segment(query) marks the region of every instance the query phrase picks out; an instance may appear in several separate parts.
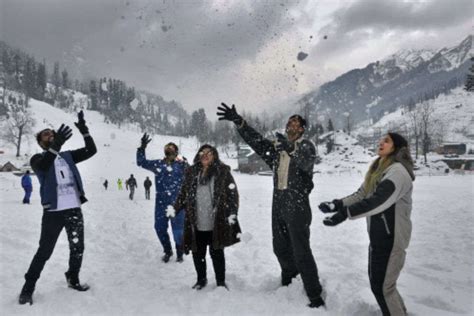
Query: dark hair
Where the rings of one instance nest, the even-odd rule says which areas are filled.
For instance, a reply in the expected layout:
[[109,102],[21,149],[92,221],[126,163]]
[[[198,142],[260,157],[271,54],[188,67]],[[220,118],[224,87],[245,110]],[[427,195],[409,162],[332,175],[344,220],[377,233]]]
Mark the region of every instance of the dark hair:
[[297,114],[293,114],[295,115],[290,116],[289,120],[293,119],[297,119],[299,123],[302,128],[306,128],[307,123],[305,119],[301,116]]
[[389,135],[393,142],[395,150],[394,151],[394,152],[398,152],[401,148],[406,147],[408,147],[408,143],[406,139],[401,135],[397,133],[393,132],[388,132],[387,134]]
[[[406,152],[407,152],[407,156],[405,159],[412,162],[412,159],[409,153],[408,146],[408,141],[401,135],[395,132],[388,132],[387,135],[391,138],[394,145],[394,151],[389,154],[388,157],[395,161],[398,154],[403,148],[407,149]],[[380,161],[380,157],[378,157],[372,164],[369,169],[370,171],[371,172],[375,171],[378,167]]]
[[200,154],[203,150],[208,149],[212,152],[213,156],[214,159],[212,163],[209,167],[207,173],[199,179],[199,183],[202,184],[207,184],[210,180],[217,172],[217,168],[221,163],[219,156],[219,155],[216,148],[208,144],[203,144],[199,149],[197,153],[194,158],[193,163],[199,172],[200,173],[201,172],[203,168],[200,159],[201,155]]
[[171,142],[169,142],[169,143],[165,145],[165,147],[172,146],[175,148],[176,153],[180,152],[179,151],[178,147],[175,143]]
[[36,139],[37,143],[41,146],[41,136],[43,132],[47,130],[51,130],[50,128],[46,128],[40,131],[36,134]]

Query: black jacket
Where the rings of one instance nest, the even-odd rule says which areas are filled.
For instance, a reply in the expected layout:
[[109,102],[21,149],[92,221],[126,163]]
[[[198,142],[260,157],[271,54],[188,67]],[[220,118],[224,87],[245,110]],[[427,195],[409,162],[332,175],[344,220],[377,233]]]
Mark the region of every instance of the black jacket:
[[[314,186],[312,178],[313,174],[313,168],[316,157],[316,152],[315,147],[311,141],[301,138],[295,142],[295,150],[289,154],[290,158],[287,180],[287,188],[306,195],[310,193]],[[238,132],[245,141],[265,162],[273,171],[274,177],[274,189],[278,191],[278,185],[279,181],[278,170],[280,166],[280,161],[282,156],[280,152],[275,149],[275,143],[265,138],[251,127],[245,121],[242,126],[238,127]]]

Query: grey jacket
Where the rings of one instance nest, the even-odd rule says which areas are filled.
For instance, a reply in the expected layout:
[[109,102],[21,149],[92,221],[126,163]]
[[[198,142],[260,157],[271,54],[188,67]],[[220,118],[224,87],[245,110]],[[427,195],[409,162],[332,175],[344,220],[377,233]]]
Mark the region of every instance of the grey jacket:
[[400,153],[393,164],[386,169],[380,181],[377,185],[374,192],[365,192],[363,185],[353,194],[342,199],[343,205],[347,207],[348,217],[353,220],[362,217],[367,217],[368,232],[372,246],[391,247],[402,249],[407,249],[411,237],[412,225],[410,217],[412,208],[412,195],[414,175],[411,162],[402,158],[404,153]]

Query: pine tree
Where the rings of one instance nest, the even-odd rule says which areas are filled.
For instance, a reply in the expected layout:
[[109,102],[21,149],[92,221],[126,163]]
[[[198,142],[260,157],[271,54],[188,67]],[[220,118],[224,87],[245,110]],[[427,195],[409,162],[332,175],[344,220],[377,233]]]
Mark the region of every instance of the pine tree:
[[334,129],[333,124],[331,119],[329,119],[327,127],[327,131],[330,132],[330,131],[334,131]]
[[47,78],[46,67],[45,62],[38,64],[38,66],[36,78],[36,96],[40,101],[44,100],[44,95],[46,90],[47,84]]
[[465,85],[464,89],[467,91],[472,92],[474,91],[474,57],[471,57],[470,59],[472,63],[469,69],[470,73],[467,74]]
[[52,72],[51,82],[54,87],[53,86],[54,91],[53,98],[53,102],[56,100],[61,86],[61,80],[59,66],[59,62],[55,62],[54,65],[53,74]]
[[91,80],[90,83],[89,93],[90,101],[90,109],[93,110],[98,110],[98,104],[97,87],[96,82],[95,80]]
[[70,85],[68,73],[66,69],[63,69],[62,74],[61,72],[62,78],[61,84],[64,89],[69,89],[70,87]]

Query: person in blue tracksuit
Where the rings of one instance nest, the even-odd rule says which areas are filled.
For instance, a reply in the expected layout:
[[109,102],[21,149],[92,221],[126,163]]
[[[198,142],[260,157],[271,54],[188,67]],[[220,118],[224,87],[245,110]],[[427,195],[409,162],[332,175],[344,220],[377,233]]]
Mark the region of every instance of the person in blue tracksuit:
[[30,176],[30,172],[28,169],[21,179],[22,188],[24,189],[25,193],[23,200],[23,204],[30,204],[30,197],[33,189],[32,186],[32,181]]
[[147,160],[145,150],[147,145],[151,140],[149,136],[145,133],[141,140],[141,145],[137,150],[137,165],[154,173],[155,175],[155,189],[156,193],[155,210],[155,228],[158,238],[164,249],[163,262],[167,263],[173,254],[170,238],[168,234],[168,221],[170,220],[176,249],[177,262],[183,262],[183,252],[182,243],[185,212],[181,212],[173,219],[169,219],[166,215],[166,210],[168,206],[173,205],[180,190],[184,176],[184,172],[188,165],[185,159],[178,157],[178,146],[173,143],[169,143],[164,147],[165,159]]

